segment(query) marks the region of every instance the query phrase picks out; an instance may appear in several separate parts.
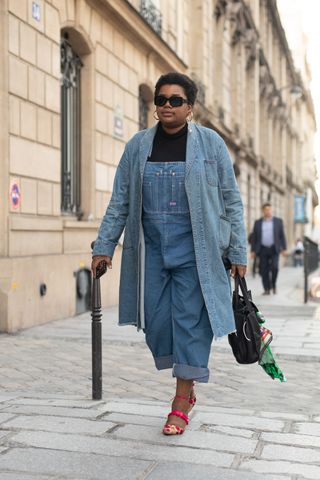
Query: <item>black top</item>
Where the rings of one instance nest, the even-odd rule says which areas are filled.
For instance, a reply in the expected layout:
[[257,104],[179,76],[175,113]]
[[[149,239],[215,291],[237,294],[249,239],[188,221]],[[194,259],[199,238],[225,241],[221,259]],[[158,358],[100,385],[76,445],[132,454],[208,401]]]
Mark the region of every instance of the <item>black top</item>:
[[152,152],[150,157],[148,157],[148,161],[157,162],[170,162],[185,161],[186,157],[186,146],[188,130],[188,123],[181,129],[177,133],[171,134],[166,133],[163,128],[160,121],[154,138]]

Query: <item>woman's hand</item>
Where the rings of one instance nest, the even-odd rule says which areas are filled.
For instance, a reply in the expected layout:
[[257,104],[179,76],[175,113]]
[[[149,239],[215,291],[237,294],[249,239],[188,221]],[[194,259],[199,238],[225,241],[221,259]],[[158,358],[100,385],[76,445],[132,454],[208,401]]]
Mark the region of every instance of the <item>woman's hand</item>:
[[96,270],[98,265],[101,261],[105,261],[109,269],[112,269],[112,258],[108,256],[104,256],[99,255],[95,256],[92,259],[91,269],[93,274],[93,277],[96,278]]
[[243,278],[246,275],[247,267],[248,266],[244,265],[232,264],[231,267],[231,275],[234,279],[235,278],[236,274],[240,274],[238,275]]

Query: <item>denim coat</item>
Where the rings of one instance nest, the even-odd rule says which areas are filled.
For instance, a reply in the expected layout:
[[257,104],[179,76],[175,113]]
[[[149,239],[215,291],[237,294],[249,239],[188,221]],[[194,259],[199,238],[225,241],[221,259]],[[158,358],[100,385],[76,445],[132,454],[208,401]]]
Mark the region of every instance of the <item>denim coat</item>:
[[[246,265],[246,235],[243,217],[243,207],[231,160],[223,139],[213,130],[194,124],[189,124],[187,140],[185,186],[189,204],[197,267],[200,283],[212,328],[215,337],[221,337],[235,330],[231,298],[230,277],[225,268],[222,257],[227,257],[231,263]],[[102,221],[92,255],[106,255],[111,257],[125,227],[121,267],[119,301],[119,325],[136,325],[139,329],[144,327],[143,297],[144,261],[144,243],[141,217],[142,211],[142,183],[144,170],[147,159],[151,152],[157,126],[139,132],[127,143],[116,172],[111,200]]]

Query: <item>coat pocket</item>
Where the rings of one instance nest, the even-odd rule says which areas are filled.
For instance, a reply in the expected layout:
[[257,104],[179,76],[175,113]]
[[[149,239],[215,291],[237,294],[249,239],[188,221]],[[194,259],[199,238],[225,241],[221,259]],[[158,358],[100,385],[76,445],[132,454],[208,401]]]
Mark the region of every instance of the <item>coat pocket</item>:
[[231,223],[229,219],[224,215],[220,215],[219,224],[219,247],[223,250],[227,249],[228,248],[230,244],[231,234]]
[[213,186],[217,186],[218,185],[217,168],[217,162],[214,160],[206,160],[204,161],[206,177],[208,183]]

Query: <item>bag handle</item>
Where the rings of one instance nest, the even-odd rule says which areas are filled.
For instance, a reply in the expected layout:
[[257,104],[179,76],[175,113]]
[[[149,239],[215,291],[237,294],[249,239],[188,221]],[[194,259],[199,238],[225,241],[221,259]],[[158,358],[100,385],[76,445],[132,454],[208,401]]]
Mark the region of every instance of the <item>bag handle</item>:
[[239,285],[241,290],[246,306],[249,310],[253,310],[252,303],[251,305],[250,299],[250,295],[248,291],[247,284],[245,278],[240,276],[239,274],[236,274],[235,279],[235,284],[236,300],[237,304],[239,300]]

